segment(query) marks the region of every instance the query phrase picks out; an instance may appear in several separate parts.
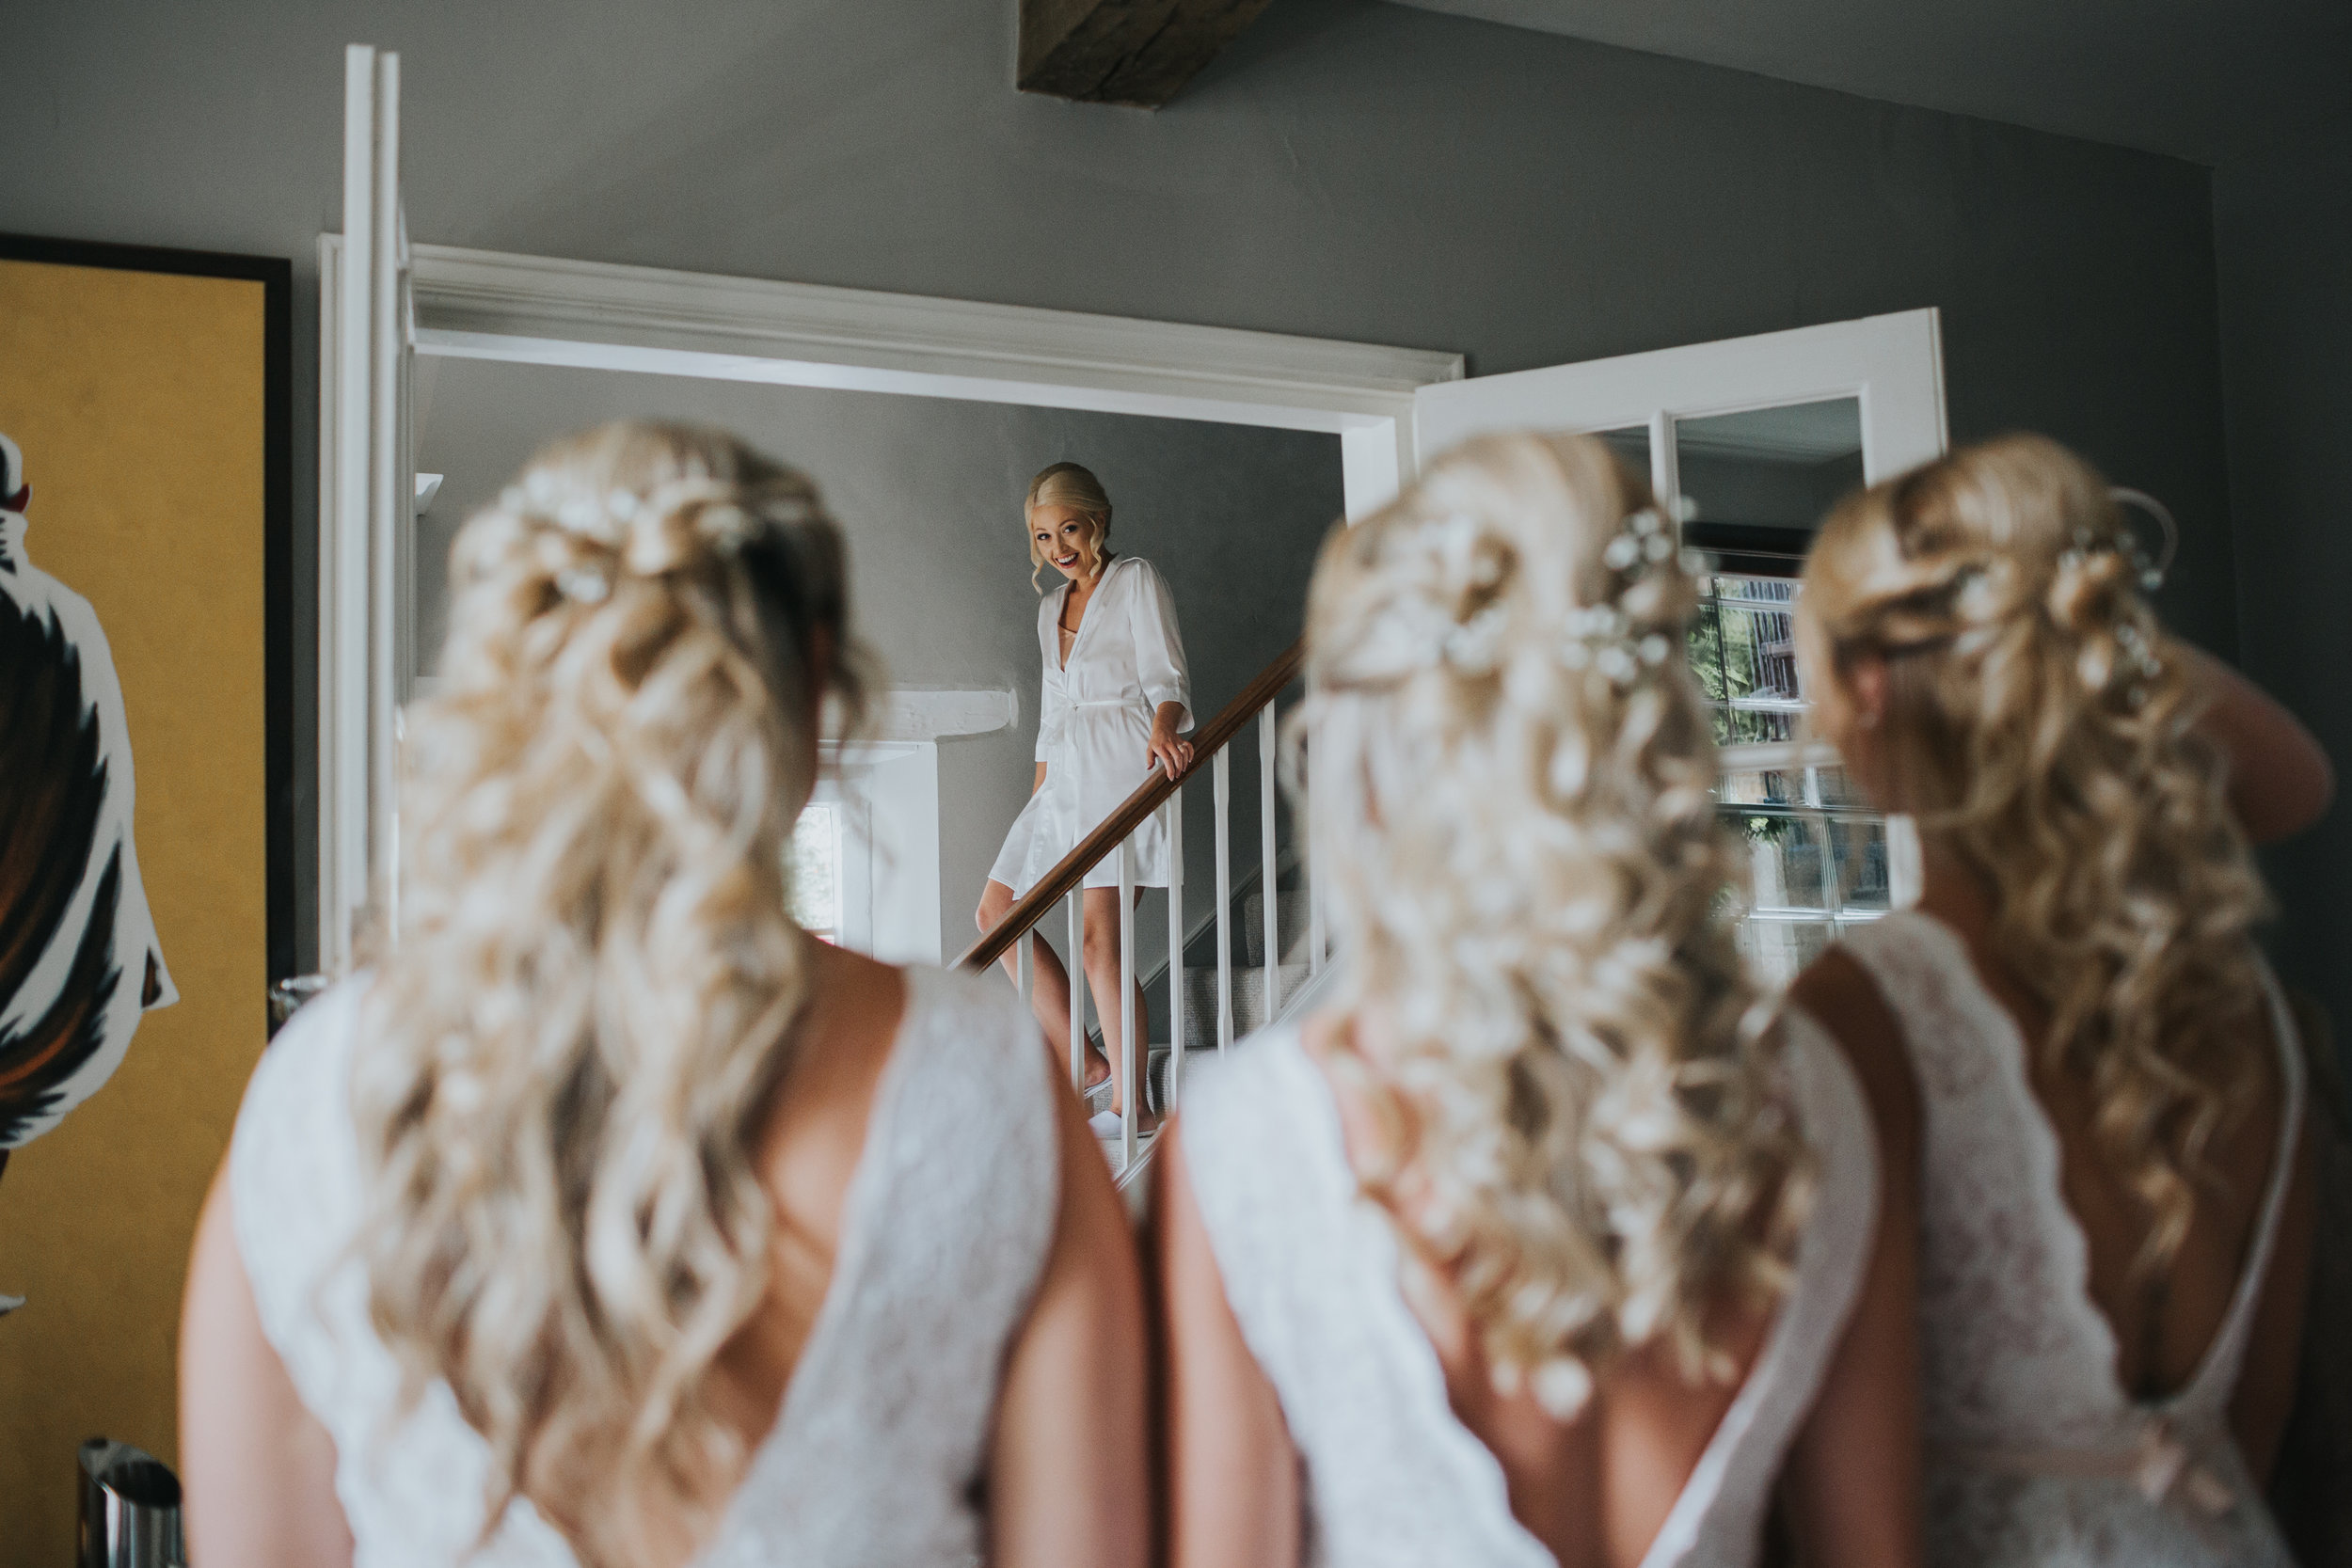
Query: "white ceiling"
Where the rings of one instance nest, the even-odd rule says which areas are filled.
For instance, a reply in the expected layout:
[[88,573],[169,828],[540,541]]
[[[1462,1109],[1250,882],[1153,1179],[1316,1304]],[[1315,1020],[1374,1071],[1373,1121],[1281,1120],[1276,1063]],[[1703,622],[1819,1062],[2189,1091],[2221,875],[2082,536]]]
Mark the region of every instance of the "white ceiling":
[[2352,4],[2344,0],[1398,0],[1404,4],[1731,68],[1894,103],[1960,113],[2214,164],[2313,123],[2352,114]]

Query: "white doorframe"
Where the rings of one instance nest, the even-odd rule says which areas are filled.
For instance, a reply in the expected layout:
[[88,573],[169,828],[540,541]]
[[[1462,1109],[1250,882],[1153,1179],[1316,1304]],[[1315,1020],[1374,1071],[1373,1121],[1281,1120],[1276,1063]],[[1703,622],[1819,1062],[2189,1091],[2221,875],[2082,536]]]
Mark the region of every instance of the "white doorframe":
[[1423,386],[1463,378],[1463,356],[1244,330],[418,245],[412,258],[419,354],[1025,404],[1334,433],[1343,436],[1350,515],[1359,516],[1390,499],[1413,469],[1413,394]]
[[[1414,396],[1423,386],[1463,378],[1463,356],[1216,327],[417,245],[405,256],[416,354],[1025,404],[1334,433],[1341,437],[1346,514],[1359,518],[1390,500],[1414,472]],[[331,964],[346,953],[355,896],[325,896],[333,888],[354,895],[369,883],[362,832],[367,792],[342,785],[327,737],[365,728],[346,708],[366,705],[371,693],[323,679],[320,688],[320,954]],[[338,452],[344,419],[336,398],[321,398],[321,561],[331,562],[341,501],[326,454]],[[321,236],[321,343],[332,344],[346,262],[341,236]],[[323,641],[342,619],[323,602]]]

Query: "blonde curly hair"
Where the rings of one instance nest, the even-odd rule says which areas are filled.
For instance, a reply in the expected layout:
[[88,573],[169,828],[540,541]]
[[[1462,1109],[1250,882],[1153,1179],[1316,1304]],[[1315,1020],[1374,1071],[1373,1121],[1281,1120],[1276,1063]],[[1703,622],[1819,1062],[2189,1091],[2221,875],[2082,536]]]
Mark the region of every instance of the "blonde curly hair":
[[490,1449],[487,1533],[517,1494],[532,1500],[591,1565],[636,1560],[656,1516],[705,1518],[712,1480],[737,1474],[746,1455],[708,1397],[713,1362],[765,1292],[772,1216],[753,1161],[770,1101],[794,1060],[794,1023],[806,997],[809,942],[790,918],[787,846],[818,768],[817,716],[829,692],[856,709],[865,663],[847,635],[843,544],[807,480],[718,432],[623,421],[548,446],[453,545],[452,629],[437,694],[410,710],[398,929],[379,949],[356,1085],[369,1215],[360,1242],[374,1325],[404,1369],[411,1399],[439,1378]]
[[1333,1064],[1365,1088],[1383,1135],[1358,1175],[1412,1247],[1459,1291],[1502,1390],[1524,1387],[1562,1418],[1581,1408],[1597,1376],[1624,1350],[1662,1341],[1692,1378],[1729,1370],[1710,1329],[1726,1302],[1765,1306],[1781,1294],[1810,1193],[1810,1155],[1788,1122],[1777,1031],[1738,954],[1727,908],[1740,867],[1717,822],[1709,725],[1683,661],[1682,634],[1695,594],[1647,487],[1594,438],[1516,436],[1477,441],[1444,457],[1388,510],[1327,540],[1309,593],[1307,703],[1293,722],[1322,875],[1351,943],[1350,984],[1385,1027],[1358,1031]]
[[1807,562],[1798,613],[1815,622],[1838,676],[1866,656],[1885,659],[1889,675],[1885,728],[1898,800],[1994,891],[1994,943],[2009,973],[2050,1009],[2043,1060],[2090,1086],[2102,1151],[2148,1205],[2155,1221],[2137,1266],[2142,1275],[2167,1265],[2188,1232],[2206,1152],[2249,1106],[2262,1083],[2260,1057],[2242,1049],[2240,1031],[2265,992],[2250,927],[2268,911],[2266,894],[2228,803],[2223,758],[2195,731],[2196,703],[2181,659],[2164,657],[2163,631],[2142,591],[2154,583],[2106,480],[2082,459],[2045,437],[2020,434],[1974,446],[1847,499],[1826,520]]

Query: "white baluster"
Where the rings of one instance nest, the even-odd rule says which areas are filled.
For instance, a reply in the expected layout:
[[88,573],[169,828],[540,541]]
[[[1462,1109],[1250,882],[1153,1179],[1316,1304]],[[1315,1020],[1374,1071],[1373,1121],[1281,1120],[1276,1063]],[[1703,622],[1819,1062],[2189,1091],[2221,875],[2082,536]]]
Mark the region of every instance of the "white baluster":
[[1325,913],[1315,859],[1311,818],[1302,814],[1302,820],[1296,827],[1307,847],[1302,867],[1307,880],[1310,920],[1310,948],[1309,964],[1311,975],[1319,975],[1323,968],[1327,945]]
[[1016,993],[1026,1001],[1030,992],[1029,974],[1028,970],[1031,936],[1025,931],[1016,942],[1013,952],[1012,980]]
[[1084,1026],[1086,984],[1083,970],[1083,885],[1068,895],[1068,941],[1065,968],[1069,982],[1069,1015],[1070,1068],[1073,1090],[1083,1099],[1086,1092],[1087,1039]]
[[1230,829],[1230,743],[1216,752],[1213,759],[1213,801],[1215,824],[1216,963],[1217,967],[1216,1047],[1221,1055],[1232,1039],[1232,1010],[1230,919],[1231,902]]
[[1258,715],[1261,804],[1262,898],[1264,950],[1263,983],[1264,1012],[1261,1026],[1272,1024],[1279,1010],[1279,963],[1278,876],[1275,801],[1276,705],[1269,701]]
[[1168,890],[1168,986],[1170,1053],[1167,1080],[1166,1110],[1173,1113],[1180,1098],[1184,1049],[1184,930],[1183,887],[1184,860],[1182,788],[1169,796],[1168,839],[1169,876]]
[[1133,1168],[1136,1150],[1137,1120],[1141,1095],[1136,1068],[1137,1054],[1136,1036],[1139,1022],[1135,1015],[1135,974],[1134,890],[1136,868],[1131,833],[1119,848],[1120,950],[1120,1091],[1123,1101],[1121,1119],[1121,1173]]

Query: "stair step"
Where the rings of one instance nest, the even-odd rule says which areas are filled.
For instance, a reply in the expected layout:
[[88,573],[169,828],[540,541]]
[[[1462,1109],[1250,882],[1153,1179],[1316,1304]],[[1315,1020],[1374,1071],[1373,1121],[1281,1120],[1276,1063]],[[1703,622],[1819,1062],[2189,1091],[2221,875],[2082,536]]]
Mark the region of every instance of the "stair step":
[[[1287,956],[1297,951],[1309,933],[1310,915],[1309,901],[1303,890],[1278,889],[1277,935],[1281,951]],[[1247,964],[1261,968],[1264,962],[1264,926],[1263,892],[1253,890],[1244,901],[1241,932]]]
[[[1217,974],[1214,967],[1196,967],[1185,970],[1185,1039],[1189,1050],[1214,1049],[1216,1042]],[[1269,1022],[1264,1005],[1264,970],[1261,967],[1235,966],[1232,971],[1233,1038],[1237,1041]],[[1295,996],[1310,976],[1309,965],[1298,963],[1279,966],[1279,995],[1283,998]]]

